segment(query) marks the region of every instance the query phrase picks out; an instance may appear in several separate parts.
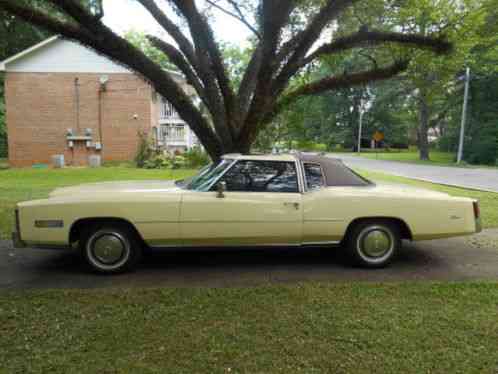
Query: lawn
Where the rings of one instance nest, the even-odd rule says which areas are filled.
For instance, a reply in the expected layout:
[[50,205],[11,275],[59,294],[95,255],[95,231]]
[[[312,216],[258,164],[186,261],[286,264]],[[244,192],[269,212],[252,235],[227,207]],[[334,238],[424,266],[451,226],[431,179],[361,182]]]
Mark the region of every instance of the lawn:
[[362,158],[363,157],[374,159],[395,161],[413,163],[426,164],[437,165],[452,166],[456,166],[454,153],[435,151],[430,151],[430,160],[426,161],[421,161],[419,158],[419,154],[417,150],[406,151],[377,152],[371,151],[367,152],[363,152],[360,154]]
[[247,373],[375,373],[416,373],[429,372],[452,373],[495,373],[498,368],[498,286],[492,283],[424,283],[372,284],[366,283],[326,284],[308,283],[292,286],[271,286],[250,288],[117,290],[43,291],[0,294],[0,372],[5,373]]

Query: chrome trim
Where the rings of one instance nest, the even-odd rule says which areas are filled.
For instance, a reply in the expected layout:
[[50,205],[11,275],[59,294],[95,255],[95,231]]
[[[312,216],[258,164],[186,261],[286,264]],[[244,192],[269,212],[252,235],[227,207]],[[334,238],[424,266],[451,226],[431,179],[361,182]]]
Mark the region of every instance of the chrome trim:
[[[302,164],[303,176],[305,192],[313,192],[318,191],[327,187],[326,182],[325,173],[324,175],[323,167],[319,163],[304,161],[299,162]],[[310,189],[307,188],[306,177],[305,167],[303,166],[306,164],[315,165],[320,167],[322,178],[324,184],[318,188]]]
[[[234,159],[232,163],[228,167],[212,184],[210,184],[208,189],[204,191],[191,190],[197,192],[212,192],[211,189],[224,175],[234,167],[236,163],[241,162],[252,161],[256,162],[260,161],[291,163],[293,161],[281,160],[255,160],[247,159],[241,158],[243,159]],[[296,173],[298,182],[298,192],[286,192],[289,193],[303,193],[304,189],[301,172],[300,174],[299,170],[300,170],[298,161],[294,161],[296,169]],[[254,191],[232,191],[234,192],[257,193],[261,193]],[[229,190],[225,192],[230,192]],[[279,193],[278,191],[274,193]]]
[[[213,181],[206,190],[201,191],[197,190],[193,190],[193,191],[198,192],[212,192],[211,190],[212,186],[216,184],[227,172],[233,168],[233,166],[240,160],[234,159],[232,159],[232,161],[226,169],[220,174],[218,178]],[[229,159],[224,159],[227,160],[231,160]]]
[[305,188],[304,169],[303,170],[302,164],[298,158],[296,157],[295,156],[296,169],[297,175],[298,173],[298,178],[299,192],[302,194],[306,193]]
[[232,248],[248,248],[271,247],[300,247],[309,246],[332,245],[337,245],[341,243],[340,241],[324,241],[322,242],[314,242],[292,243],[277,243],[255,244],[232,244],[222,245],[224,244],[216,245],[205,245],[201,244],[197,245],[184,245],[180,244],[162,245],[157,245],[153,246],[149,245],[150,248],[155,249],[181,248],[187,248],[185,249],[196,248]]
[[63,228],[64,226],[63,220],[35,220],[35,224],[34,224],[36,228]]

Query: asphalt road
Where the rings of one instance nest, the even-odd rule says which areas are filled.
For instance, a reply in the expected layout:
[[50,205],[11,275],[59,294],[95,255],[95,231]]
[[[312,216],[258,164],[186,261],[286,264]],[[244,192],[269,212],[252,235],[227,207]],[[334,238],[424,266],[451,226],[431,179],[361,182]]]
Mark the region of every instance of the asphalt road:
[[409,178],[429,181],[435,183],[450,185],[460,187],[494,192],[498,192],[498,169],[494,168],[474,168],[450,167],[405,163],[401,162],[371,159],[356,156],[349,154],[334,153],[329,155],[331,157],[342,159],[344,163],[350,167],[355,168],[386,173]]
[[338,249],[309,249],[293,248],[240,250],[236,249],[216,249],[189,251],[171,251],[149,255],[135,272],[116,276],[103,276],[89,273],[77,255],[73,253],[27,249],[13,249],[10,241],[0,241],[0,292],[15,289],[76,288],[80,289],[97,288],[161,287],[165,286],[186,287],[240,287],[278,283],[296,283],[306,281],[329,281],[336,282],[356,280],[377,282],[406,280],[411,281],[438,281],[498,280],[498,230],[487,230],[480,234],[470,237],[414,243],[406,242],[401,253],[389,268],[377,270],[366,270],[351,267],[340,258]]

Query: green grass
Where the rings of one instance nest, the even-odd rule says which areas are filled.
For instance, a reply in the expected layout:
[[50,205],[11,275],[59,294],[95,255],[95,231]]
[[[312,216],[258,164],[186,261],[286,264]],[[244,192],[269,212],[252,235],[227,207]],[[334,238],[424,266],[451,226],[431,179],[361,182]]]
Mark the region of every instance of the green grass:
[[9,161],[5,158],[0,158],[0,170],[7,169],[9,167],[8,162]]
[[115,290],[50,291],[7,293],[0,294],[0,373],[309,373],[495,373],[498,368],[498,285],[493,283],[463,284],[416,283],[388,284],[352,283],[346,284],[323,284],[310,283],[293,286],[271,286],[254,288]]
[[444,192],[454,196],[459,196],[477,199],[480,201],[480,207],[482,219],[483,228],[498,228],[498,193],[484,192],[435,184],[427,182],[419,181],[401,177],[374,172],[370,172],[362,170],[356,170],[362,175],[374,181],[405,184],[428,189]]
[[420,160],[418,151],[404,151],[382,152],[368,151],[370,152],[362,152],[360,157],[383,160],[395,161],[412,163],[425,164],[438,165],[451,166],[455,166],[455,154],[446,152],[432,151],[430,153],[430,160],[426,161]]
[[46,169],[16,169],[0,170],[0,238],[8,238],[13,228],[14,221],[13,210],[17,202],[22,201],[47,197],[49,192],[58,187],[97,182],[104,181],[158,179],[181,179],[191,175],[196,171],[190,170],[148,170],[125,167],[105,167],[96,169],[86,168]]

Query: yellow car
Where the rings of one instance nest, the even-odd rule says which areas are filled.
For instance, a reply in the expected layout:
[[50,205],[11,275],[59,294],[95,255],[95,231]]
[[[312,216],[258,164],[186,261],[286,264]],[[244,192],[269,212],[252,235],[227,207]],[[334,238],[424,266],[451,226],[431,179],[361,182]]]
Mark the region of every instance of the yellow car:
[[189,180],[175,181],[106,182],[56,189],[45,199],[18,203],[16,211],[16,231],[13,235],[15,247],[60,248],[79,247],[91,268],[100,273],[114,273],[132,269],[140,259],[143,248],[241,246],[331,246],[340,244],[357,264],[372,268],[386,266],[400,249],[402,239],[425,240],[472,234],[480,230],[479,204],[476,200],[452,196],[442,193],[405,186],[377,184],[363,178],[335,159],[313,155],[249,155],[231,154],[223,157],[220,162],[210,165]]

